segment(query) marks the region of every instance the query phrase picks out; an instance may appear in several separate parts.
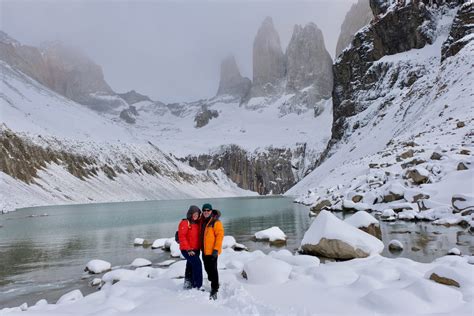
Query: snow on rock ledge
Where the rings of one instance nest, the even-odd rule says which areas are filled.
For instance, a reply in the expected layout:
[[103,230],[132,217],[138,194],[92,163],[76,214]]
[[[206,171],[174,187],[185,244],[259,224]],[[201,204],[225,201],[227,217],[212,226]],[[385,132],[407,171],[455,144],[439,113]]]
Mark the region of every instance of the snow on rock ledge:
[[377,254],[381,253],[384,247],[383,243],[376,238],[366,233],[339,219],[334,215],[327,211],[321,211],[305,234],[301,244],[301,250],[305,253],[313,255],[337,259],[344,259],[363,258],[373,254]]
[[65,304],[69,304],[74,302],[83,298],[83,295],[81,291],[77,289],[76,289],[61,296],[58,300],[56,304],[59,305]]
[[84,271],[88,272],[92,274],[97,274],[108,271],[111,269],[111,264],[108,262],[103,260],[97,259],[95,259],[88,262]]

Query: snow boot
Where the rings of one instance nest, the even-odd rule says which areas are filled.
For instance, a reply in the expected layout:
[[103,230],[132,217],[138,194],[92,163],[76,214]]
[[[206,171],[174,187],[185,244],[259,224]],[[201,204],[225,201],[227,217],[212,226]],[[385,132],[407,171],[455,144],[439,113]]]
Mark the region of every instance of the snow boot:
[[217,291],[212,290],[210,293],[209,299],[212,300],[217,300]]

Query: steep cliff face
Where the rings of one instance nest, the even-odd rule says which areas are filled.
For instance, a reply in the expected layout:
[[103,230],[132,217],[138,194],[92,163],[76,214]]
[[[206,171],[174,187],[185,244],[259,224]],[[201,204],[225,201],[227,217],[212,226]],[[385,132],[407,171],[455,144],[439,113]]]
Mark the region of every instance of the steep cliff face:
[[468,43],[474,39],[474,4],[472,1],[461,6],[457,13],[452,25],[450,33],[447,39],[444,43],[442,49],[442,61],[447,58],[455,55]]
[[345,48],[349,46],[352,41],[354,37],[355,33],[368,24],[372,20],[374,16],[372,11],[369,5],[369,0],[358,0],[357,3],[353,4],[350,9],[346,15],[342,24],[336,47],[336,52],[335,56],[338,57]]
[[426,6],[416,5],[412,2],[404,6],[394,7],[385,12],[377,6],[373,14],[384,12],[383,18],[379,16],[362,32],[357,33],[350,48],[344,51],[334,65],[334,80],[333,99],[334,117],[332,143],[342,138],[344,131],[348,128],[345,124],[345,118],[352,116],[366,109],[370,104],[372,99],[378,96],[367,93],[376,83],[381,81],[383,72],[372,71],[368,73],[374,62],[385,56],[404,52],[416,48],[421,48],[428,44],[432,44],[434,39],[433,31],[436,25],[432,14]]
[[220,69],[220,76],[219,87],[217,92],[217,96],[224,95],[228,95],[240,98],[245,98],[248,94],[251,87],[251,83],[250,79],[241,76],[239,69],[235,60],[234,56],[228,56],[222,61]]
[[282,82],[285,77],[286,71],[286,63],[285,56],[282,50],[279,36],[273,24],[272,18],[267,17],[263,22],[256,35],[253,45],[253,75],[252,96],[262,96],[275,93],[280,90]]
[[288,92],[295,92],[312,86],[320,99],[330,97],[332,89],[332,60],[325,47],[323,34],[319,28],[313,23],[309,23],[303,27],[296,25],[294,29],[292,37],[286,51],[287,63],[287,83],[286,87]]
[[222,147],[220,154],[192,156],[186,158],[190,165],[199,170],[210,170],[223,169],[226,175],[240,187],[244,189],[251,190],[263,195],[271,193],[276,194],[281,194],[285,192],[295,184],[302,178],[301,169],[308,170],[305,164],[306,145],[299,146],[294,150],[283,148],[270,148],[265,151],[250,153],[236,145]]

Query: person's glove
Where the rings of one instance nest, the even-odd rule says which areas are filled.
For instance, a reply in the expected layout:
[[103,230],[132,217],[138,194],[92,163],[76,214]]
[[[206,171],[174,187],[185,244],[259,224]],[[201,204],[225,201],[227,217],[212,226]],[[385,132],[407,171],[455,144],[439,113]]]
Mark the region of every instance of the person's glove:
[[190,256],[194,256],[195,254],[195,252],[191,250],[189,251],[188,252],[189,257]]
[[212,257],[215,259],[217,259],[218,255],[218,250],[216,250],[214,249],[212,253]]

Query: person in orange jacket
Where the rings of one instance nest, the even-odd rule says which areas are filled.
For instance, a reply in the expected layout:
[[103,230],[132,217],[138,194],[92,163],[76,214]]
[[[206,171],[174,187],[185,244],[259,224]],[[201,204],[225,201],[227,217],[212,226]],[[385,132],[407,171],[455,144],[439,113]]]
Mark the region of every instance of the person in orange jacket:
[[201,231],[201,247],[203,260],[205,269],[208,275],[208,279],[211,283],[210,299],[214,300],[217,299],[217,294],[219,287],[218,266],[217,266],[219,254],[222,252],[222,246],[224,234],[224,229],[222,223],[219,219],[221,214],[218,210],[213,210],[211,204],[205,203],[202,207],[203,215],[201,220],[202,224]]
[[202,264],[200,259],[201,239],[201,227],[200,218],[201,210],[196,206],[192,204],[187,212],[186,219],[181,220],[178,229],[178,236],[181,252],[186,261],[186,265],[184,287],[186,289],[194,288],[201,289],[203,280],[202,273]]

